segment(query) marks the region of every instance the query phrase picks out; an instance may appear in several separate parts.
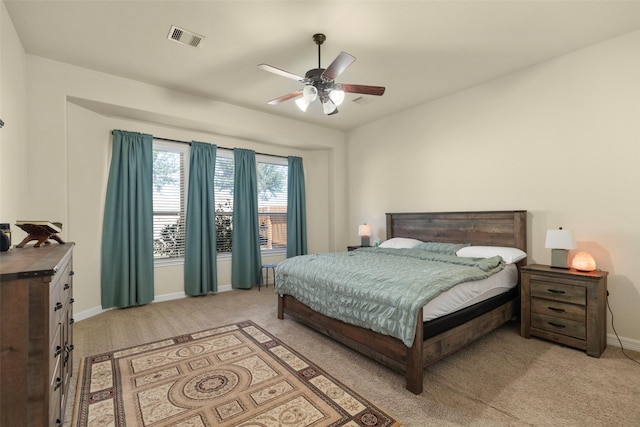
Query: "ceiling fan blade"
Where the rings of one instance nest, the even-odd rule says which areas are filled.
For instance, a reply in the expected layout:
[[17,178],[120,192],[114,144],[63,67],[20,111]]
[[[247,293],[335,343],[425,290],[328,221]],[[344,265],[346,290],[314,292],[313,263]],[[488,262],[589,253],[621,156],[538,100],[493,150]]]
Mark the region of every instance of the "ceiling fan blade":
[[341,52],[334,60],[325,70],[322,74],[322,77],[329,80],[333,80],[337,77],[349,67],[356,59],[356,58],[349,54],[345,52]]
[[355,93],[380,96],[384,94],[385,90],[385,87],[364,85],[350,84],[340,83],[340,85],[344,91],[344,92]]
[[302,82],[305,78],[294,74],[266,64],[259,64],[258,67],[259,68],[265,71],[287,78],[295,80]]
[[268,104],[273,105],[275,105],[288,100],[302,95],[302,90],[298,90],[279,97],[272,100],[268,102]]

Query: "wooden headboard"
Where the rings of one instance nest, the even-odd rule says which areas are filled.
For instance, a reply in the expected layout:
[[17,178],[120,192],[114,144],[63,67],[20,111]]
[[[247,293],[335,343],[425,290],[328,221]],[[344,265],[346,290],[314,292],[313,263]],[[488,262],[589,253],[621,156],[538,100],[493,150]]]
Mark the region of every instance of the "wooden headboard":
[[457,212],[396,213],[386,213],[387,233],[387,239],[394,237],[407,237],[429,242],[468,243],[475,245],[505,246],[518,248],[527,252],[527,229],[526,220],[527,212],[523,210],[515,211],[491,211]]

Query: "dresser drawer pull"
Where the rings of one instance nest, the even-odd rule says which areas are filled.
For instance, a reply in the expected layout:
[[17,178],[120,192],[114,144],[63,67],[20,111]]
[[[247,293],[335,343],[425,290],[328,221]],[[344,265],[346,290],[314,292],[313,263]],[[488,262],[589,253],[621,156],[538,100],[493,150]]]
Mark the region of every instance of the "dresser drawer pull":
[[76,273],[74,271],[70,271],[69,274],[71,276],[72,276]]
[[73,318],[69,319],[69,324],[71,324],[69,325],[74,324],[75,320],[76,319]]
[[549,292],[556,294],[564,294],[565,292],[565,291],[553,289],[548,289]]
[[54,386],[54,391],[61,387],[63,379],[59,377],[56,377],[56,382]]
[[564,325],[551,322],[547,322],[550,323],[548,324],[557,328],[565,328],[566,326]]
[[63,290],[68,290],[70,288],[70,284],[66,283],[65,282],[65,286],[64,284]]
[[55,311],[59,310],[63,308],[63,304],[61,302],[57,302],[54,307],[54,311]]
[[66,345],[65,348],[66,354],[64,360],[64,364],[65,366],[68,362],[71,351],[73,351],[74,347],[74,345]]
[[60,355],[62,351],[62,347],[58,345],[55,350],[54,355],[53,357],[55,358],[59,355]]
[[557,308],[549,306],[548,309],[555,312],[559,312],[561,313],[565,312],[565,310],[560,308]]
[[69,302],[72,304],[75,302],[74,298],[70,298]]
[[55,422],[56,424],[56,426],[62,426],[62,420],[58,418],[57,418]]

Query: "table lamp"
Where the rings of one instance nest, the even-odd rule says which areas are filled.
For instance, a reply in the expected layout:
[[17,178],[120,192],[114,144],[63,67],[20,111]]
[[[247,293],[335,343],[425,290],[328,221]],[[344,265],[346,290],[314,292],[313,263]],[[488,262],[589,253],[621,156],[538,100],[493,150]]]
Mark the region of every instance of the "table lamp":
[[570,230],[563,230],[561,226],[558,230],[548,230],[546,236],[545,248],[552,249],[551,267],[569,269],[568,249],[575,249],[575,243],[573,235]]
[[366,247],[370,246],[370,237],[372,233],[372,231],[371,226],[365,223],[366,224],[360,225],[359,224],[358,234],[361,238],[361,246]]

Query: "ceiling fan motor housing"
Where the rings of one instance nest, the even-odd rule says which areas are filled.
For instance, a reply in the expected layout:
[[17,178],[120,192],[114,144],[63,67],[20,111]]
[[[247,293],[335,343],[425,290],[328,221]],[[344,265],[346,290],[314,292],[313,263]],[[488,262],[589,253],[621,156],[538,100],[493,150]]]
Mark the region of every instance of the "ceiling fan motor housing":
[[306,72],[305,77],[305,84],[311,85],[316,88],[321,99],[326,96],[328,96],[328,93],[335,88],[335,84],[333,80],[328,80],[322,77],[322,75],[325,70],[324,68],[315,68],[317,69],[312,69]]

